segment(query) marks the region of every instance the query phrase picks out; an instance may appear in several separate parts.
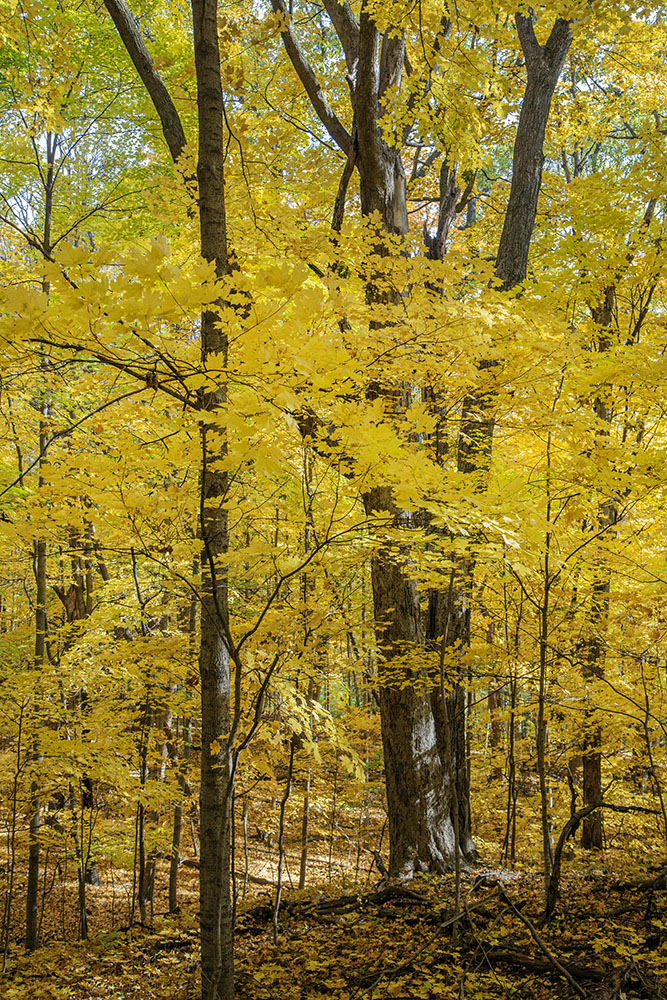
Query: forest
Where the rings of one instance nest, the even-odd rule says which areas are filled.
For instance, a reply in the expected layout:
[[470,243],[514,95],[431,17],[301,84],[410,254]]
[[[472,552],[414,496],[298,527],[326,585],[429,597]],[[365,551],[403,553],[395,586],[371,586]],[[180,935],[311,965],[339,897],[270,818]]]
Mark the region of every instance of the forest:
[[0,994],[8,999],[384,1000],[583,997],[597,1000],[667,997],[667,526],[667,244],[667,9],[637,0],[477,0],[0,0]]

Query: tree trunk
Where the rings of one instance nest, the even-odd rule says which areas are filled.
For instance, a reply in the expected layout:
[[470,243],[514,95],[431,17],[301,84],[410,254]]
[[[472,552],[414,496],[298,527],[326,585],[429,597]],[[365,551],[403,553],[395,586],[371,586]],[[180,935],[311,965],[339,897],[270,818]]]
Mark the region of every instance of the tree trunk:
[[461,560],[456,570],[450,574],[449,587],[429,590],[426,645],[440,654],[441,685],[432,691],[431,700],[439,751],[444,760],[449,762],[451,776],[455,782],[455,799],[458,812],[458,837],[460,850],[464,857],[471,858],[475,853],[471,827],[471,814],[466,731],[465,678],[462,673],[462,656],[469,646],[473,564],[469,561]]
[[[26,948],[31,951],[38,946],[38,908],[40,851],[39,835],[41,823],[41,811],[38,782],[34,778],[31,784],[31,807],[29,825],[28,873],[26,895]],[[37,668],[44,666],[46,651],[46,633],[47,629],[46,604],[47,553],[45,540],[38,540],[35,544],[35,567],[36,589],[35,622],[35,654],[34,661]],[[34,739],[33,759],[37,765],[41,759],[37,737]],[[46,441],[45,426],[42,420],[40,427],[40,447]]]
[[[199,663],[202,716],[200,810],[200,925],[202,964],[202,1000],[232,1000],[234,993],[233,954],[233,916],[230,863],[230,822],[233,779],[230,739],[230,645],[226,574],[219,558],[228,549],[228,520],[224,505],[227,489],[227,475],[214,467],[226,447],[211,443],[225,434],[218,420],[209,426],[205,413],[214,413],[226,403],[225,383],[219,383],[217,388],[200,392],[199,407],[203,415],[201,425],[200,521],[202,547],[201,632]],[[192,0],[195,66],[197,83],[198,154],[197,167],[201,252],[204,259],[214,263],[217,278],[231,273],[227,252],[224,179],[223,104],[217,22],[217,0]],[[183,151],[186,140],[178,112],[153,62],[125,0],[104,0],[107,9],[159,115],[165,139],[175,162]],[[213,355],[217,372],[226,364],[227,344],[214,311],[201,313],[201,353],[204,370]]]
[[[467,817],[458,827],[467,833],[462,845],[468,848],[467,790],[465,749],[454,764],[447,752],[445,734],[452,721],[456,719],[465,746],[465,717],[458,704],[444,711],[439,692],[424,670],[403,667],[400,658],[424,646],[418,589],[403,570],[407,554],[400,560],[382,548],[371,562],[375,625],[380,654],[379,673],[379,699],[384,758],[390,849],[389,873],[393,877],[409,877],[414,871],[445,871],[454,867],[456,838],[452,813],[452,777],[463,780],[460,801]],[[405,189],[406,182],[399,149],[388,146],[382,135],[380,97],[389,86],[399,83],[405,56],[404,37],[381,37],[368,10],[362,6],[355,108],[362,214],[377,214],[384,232],[403,235],[408,229]],[[390,487],[377,487],[363,496],[367,514],[390,516],[395,527],[410,527],[411,516],[396,507]],[[389,414],[401,409],[400,389],[384,389]],[[460,751],[460,741],[452,731],[451,745]],[[370,282],[367,294],[371,301],[378,295]]]
[[[443,751],[442,733],[449,720],[439,707],[438,697],[425,670],[403,666],[402,658],[423,645],[417,589],[393,554],[381,549],[372,559],[371,570],[377,638],[379,649],[379,698],[384,759],[390,850],[389,874],[393,877],[407,877],[416,871],[433,870],[443,872],[451,868],[454,862],[455,836],[451,810],[452,796],[450,763]],[[393,510],[395,523],[401,523],[402,513],[394,507],[389,487],[378,487],[365,497],[367,512]]]
[[[590,619],[592,631],[583,668],[584,679],[588,683],[592,678],[604,676],[605,639],[611,584],[611,570],[607,564],[597,567],[594,583]],[[584,808],[602,800],[602,731],[599,723],[592,719],[590,707],[587,712],[582,743],[583,801]],[[591,309],[591,316],[597,327],[597,343],[593,346],[598,353],[608,353],[612,343],[610,331],[616,307],[617,283],[621,276],[620,270],[606,287],[602,297]],[[582,824],[582,846],[586,848],[603,848],[602,811],[598,810],[585,814]],[[593,410],[597,422],[596,439],[604,440],[609,436],[613,415],[611,406],[600,396],[594,400]],[[613,527],[618,518],[617,498],[611,497],[599,504],[597,519],[597,531],[604,531]],[[657,201],[651,197],[643,218],[643,226],[651,224]],[[636,253],[631,244],[626,257],[626,264],[630,266]]]
[[[594,583],[590,619],[590,626],[595,632],[588,642],[587,659],[584,665],[584,677],[587,684],[592,680],[603,676],[605,652],[605,640],[610,590],[610,572],[607,568],[605,575]],[[602,801],[602,732],[600,724],[592,715],[591,709],[587,706],[582,743],[582,763],[583,807]],[[582,822],[582,847],[589,849],[602,849],[603,843],[602,810],[596,810],[586,815]],[[608,504],[609,510],[602,512],[598,520],[599,525],[615,523],[616,508],[614,504]]]
[[178,896],[178,873],[180,858],[180,850],[182,831],[183,805],[187,791],[187,772],[189,764],[192,733],[192,721],[189,717],[184,720],[183,727],[183,748],[181,761],[177,761],[178,771],[178,781],[180,789],[180,798],[174,809],[169,879],[169,913],[179,913]]
[[300,855],[299,880],[298,887],[301,891],[306,885],[308,854],[309,837],[310,805],[311,769],[309,768],[306,774],[306,783],[303,798]]
[[[587,653],[583,668],[584,680],[587,688],[593,679],[602,677],[604,671],[605,641],[611,582],[611,569],[607,566],[601,565],[596,568],[589,623],[591,635],[587,645]],[[591,708],[587,704],[582,743],[582,796],[584,808],[602,800],[602,730],[599,722],[593,718]],[[610,285],[605,290],[603,300],[591,310],[593,319],[600,329],[596,347],[599,353],[608,352],[610,345],[610,329],[616,304],[616,286]],[[582,823],[582,847],[589,849],[602,849],[604,841],[602,810],[596,810],[585,814]],[[597,422],[596,439],[606,439],[609,434],[612,418],[611,408],[601,397],[594,400],[593,410]],[[615,500],[611,499],[600,504],[597,517],[597,530],[604,530],[616,523],[618,514]]]
[[[40,851],[39,834],[41,823],[41,811],[38,780],[31,781],[31,809],[29,823],[29,848],[26,899],[26,947],[32,951],[38,946],[38,907]],[[47,549],[45,539],[36,539],[34,545],[34,564],[36,591],[35,612],[35,648],[34,665],[38,669],[45,663],[47,651],[47,631],[48,627],[46,607],[47,572]],[[58,136],[48,131],[46,138],[46,174],[39,173],[44,187],[44,216],[41,249],[46,260],[51,252],[53,199],[55,183],[55,167],[58,144]],[[47,437],[48,403],[44,389],[40,405],[39,440],[39,488],[44,485],[43,471],[47,460]],[[38,736],[35,734],[33,760],[38,765],[42,760]],[[42,282],[42,290],[48,298],[50,291],[49,283],[45,278]],[[43,357],[41,367],[46,374],[48,359]]]
[[[390,838],[390,874],[395,875],[420,868],[444,870],[455,866],[455,828],[461,853],[469,858],[473,853],[465,727],[465,695],[461,676],[447,678],[453,690],[446,703],[439,687],[433,688],[426,677],[413,677],[411,685],[392,683],[392,661],[422,643],[418,593],[398,562],[381,553],[373,559],[372,572],[376,626],[383,662],[380,667],[380,700]],[[511,192],[496,263],[496,275],[507,290],[525,279],[542,175],[544,138],[552,97],[571,42],[570,22],[558,18],[544,47],[538,44],[530,19],[517,15],[516,24],[526,60],[528,79],[515,143]],[[407,231],[405,179],[399,150],[386,144],[379,128],[381,96],[388,87],[399,84],[405,56],[403,36],[381,38],[370,15],[362,5],[359,41],[359,64],[355,94],[356,148],[363,214],[378,213],[385,231],[399,234]],[[473,563],[464,557],[453,574],[450,588],[430,591],[426,641],[433,649],[442,643],[442,664],[461,663],[461,653],[469,645]],[[490,464],[494,425],[492,391],[470,395],[463,403],[457,459],[458,472],[486,477]],[[391,490],[384,488],[365,495],[366,510],[391,515],[396,526],[408,524],[409,516],[395,508]],[[482,360],[480,371],[493,366]]]
[[[466,756],[464,690],[459,682],[445,706],[437,684],[413,668],[409,686],[398,658],[423,643],[418,592],[404,571],[406,553],[396,557],[381,549],[371,560],[376,631],[380,648],[379,687],[390,837],[390,873],[408,873],[418,868],[452,868],[455,858],[453,827],[458,826],[464,853],[472,851]],[[298,40],[283,0],[272,0],[272,7],[286,18],[282,34],[286,51],[320,121],[347,157],[333,213],[333,231],[340,232],[347,184],[355,164],[359,172],[362,215],[376,217],[379,229],[392,235],[407,233],[406,182],[399,142],[386,143],[382,128],[382,99],[386,92],[399,87],[406,62],[404,33],[393,26],[380,35],[369,0],[362,0],[358,25],[348,3],[324,2],[341,43],[350,75],[353,127],[350,137],[331,108]],[[570,22],[558,18],[544,47],[539,45],[530,18],[517,14],[516,24],[526,61],[528,80],[516,138],[511,194],[495,270],[502,287],[511,288],[525,279],[542,173],[544,136],[553,93],[571,42]],[[444,664],[468,644],[472,564],[466,558],[456,572],[457,589],[431,595],[427,639],[432,645],[442,644]],[[458,471],[487,473],[494,427],[492,377],[488,389],[464,400],[459,439]],[[379,487],[363,496],[367,512],[390,521],[393,527],[410,527],[410,515],[397,509],[390,487]],[[372,390],[385,398],[388,415],[397,415],[403,404],[400,387],[376,386]],[[442,202],[451,208],[456,177],[449,173],[441,178]],[[444,248],[447,221],[443,218],[430,252]],[[370,275],[366,295],[371,302],[381,298]],[[452,802],[458,797],[457,823],[453,823]],[[388,253],[379,239],[378,254]],[[450,23],[443,19],[443,30],[446,34]],[[480,369],[493,367],[482,360]]]
[[544,162],[543,145],[553,95],[571,44],[571,22],[562,18],[556,20],[545,45],[541,46],[536,38],[531,17],[517,14],[515,22],[526,64],[527,82],[521,109],[514,148],[510,195],[496,261],[496,274],[505,289],[511,289],[526,279],[529,251],[534,227]]
[[[202,971],[202,1000],[231,1000],[234,995],[233,947],[233,911],[230,887],[230,825],[232,782],[230,735],[230,670],[228,636],[227,577],[219,557],[228,550],[228,524],[226,507],[227,474],[218,470],[221,448],[214,443],[223,431],[217,422],[214,428],[206,424],[205,412],[213,413],[226,403],[226,387],[222,384],[212,391],[202,392],[201,408],[204,413],[201,426],[202,460],[200,479],[200,524],[202,544],[201,642],[199,660],[202,720],[200,812],[200,912]],[[217,278],[230,273],[227,253],[224,179],[223,108],[217,24],[217,0],[192,0],[199,137],[197,169],[202,256],[215,264]],[[204,311],[201,318],[201,350],[204,369],[213,355],[216,369],[226,366],[227,344],[215,311]]]

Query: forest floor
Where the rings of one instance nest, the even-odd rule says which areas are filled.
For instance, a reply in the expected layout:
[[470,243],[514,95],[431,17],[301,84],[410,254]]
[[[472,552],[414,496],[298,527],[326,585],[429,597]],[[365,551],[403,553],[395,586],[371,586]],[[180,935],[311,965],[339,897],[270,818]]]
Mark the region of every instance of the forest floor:
[[[628,867],[628,852],[610,850],[593,854],[571,849],[562,876],[561,897],[551,922],[539,927],[544,898],[542,874],[536,866],[513,865],[511,869],[479,864],[461,874],[460,904],[456,909],[454,876],[420,876],[403,886],[380,883],[376,871],[356,869],[357,885],[349,877],[325,878],[326,858],[321,858],[322,880],[301,892],[285,885],[276,936],[273,918],[275,891],[270,884],[239,886],[236,962],[238,1000],[383,1000],[472,1000],[586,997],[590,1000],[667,999],[667,896],[664,857]],[[26,955],[20,943],[9,949],[8,970],[0,979],[1,1000],[90,1000],[97,997],[118,1000],[189,1000],[197,996],[199,971],[197,940],[197,871],[186,867],[179,888],[182,905],[179,915],[166,916],[165,871],[159,885],[152,927],[124,927],[119,900],[125,887],[120,873],[87,890],[92,921],[90,940],[76,943],[48,942],[34,955]],[[73,884],[67,906],[77,901]]]

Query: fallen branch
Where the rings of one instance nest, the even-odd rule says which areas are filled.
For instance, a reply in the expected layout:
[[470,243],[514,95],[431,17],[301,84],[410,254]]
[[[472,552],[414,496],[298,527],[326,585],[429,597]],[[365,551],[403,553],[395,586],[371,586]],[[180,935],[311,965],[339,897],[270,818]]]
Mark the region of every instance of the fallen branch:
[[[246,879],[250,882],[257,885],[275,888],[278,885],[276,881],[259,876],[255,876],[251,874],[241,873],[235,871],[233,876],[237,879]],[[189,858],[180,862],[181,867],[191,868],[199,870],[200,866],[199,859]]]
[[667,870],[662,870],[658,875],[651,879],[640,881],[621,883],[616,886],[620,890],[632,889],[643,890],[665,889],[667,882]]
[[652,888],[643,893],[632,902],[628,904],[623,904],[607,911],[604,915],[605,919],[615,918],[638,909],[648,902],[653,895],[654,889]]
[[585,997],[585,993],[567,969],[549,950],[538,933],[536,927],[528,917],[523,914],[514,904],[505,890],[499,885],[499,893],[502,899],[527,928],[535,942],[554,968],[570,985],[580,996]]
[[366,990],[375,989],[383,979],[391,981],[413,970],[415,966],[415,961],[422,953],[426,952],[435,937],[439,935],[444,928],[454,925],[467,918],[470,924],[470,914],[475,911],[486,911],[485,904],[497,896],[496,890],[484,897],[477,903],[471,906],[465,905],[465,910],[455,914],[444,921],[439,922],[435,934],[424,941],[420,948],[405,962],[398,965],[363,973],[349,980],[349,985]]
[[[484,953],[484,958],[491,963],[504,963],[518,966],[537,972],[553,972],[552,962],[535,958],[525,954],[508,950],[496,949],[492,948]],[[595,967],[581,966],[570,963],[562,966],[574,980],[600,982],[605,979],[604,971]],[[578,993],[583,992],[577,986]]]

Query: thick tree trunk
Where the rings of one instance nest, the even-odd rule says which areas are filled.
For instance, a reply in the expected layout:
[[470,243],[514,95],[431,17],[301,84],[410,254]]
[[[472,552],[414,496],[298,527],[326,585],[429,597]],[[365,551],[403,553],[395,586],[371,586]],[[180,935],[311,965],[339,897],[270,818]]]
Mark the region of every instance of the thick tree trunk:
[[[463,853],[472,852],[465,731],[464,690],[459,682],[445,704],[446,683],[413,673],[407,685],[401,657],[423,644],[418,591],[404,571],[405,555],[395,556],[382,548],[371,561],[376,629],[380,651],[380,701],[385,764],[392,875],[422,868],[444,869],[455,865],[455,826]],[[340,231],[346,187],[354,164],[359,171],[362,214],[376,217],[380,231],[399,235],[407,232],[406,181],[399,144],[387,144],[382,131],[382,98],[390,88],[399,87],[406,62],[404,34],[398,30],[378,31],[371,4],[362,0],[358,26],[349,5],[324,2],[342,44],[350,77],[354,127],[349,137],[331,109],[289,21],[283,34],[286,50],[322,124],[348,157],[334,210],[334,231]],[[571,40],[570,22],[558,18],[544,47],[539,45],[530,18],[517,14],[516,23],[528,70],[528,81],[517,134],[511,194],[495,270],[503,288],[511,288],[524,281],[542,174],[544,137],[551,101]],[[431,594],[427,642],[442,649],[442,665],[468,645],[472,564],[465,559],[456,572],[457,587]],[[487,472],[493,433],[493,377],[487,389],[464,400],[459,439],[459,472]],[[410,516],[396,508],[391,487],[380,487],[363,496],[368,515],[380,515],[398,527],[409,526]],[[401,386],[378,386],[373,391],[384,396],[388,415],[401,413]],[[452,203],[455,175],[440,178],[443,205]],[[430,249],[431,255],[444,246],[447,220],[443,220]],[[367,291],[369,302],[383,298],[370,275]],[[288,14],[283,0],[272,0],[273,9]],[[458,816],[452,817],[452,803],[458,799]],[[378,254],[387,253],[379,239]],[[493,367],[481,361],[480,369]]]
[[[556,20],[544,47],[538,44],[531,19],[517,13],[515,21],[526,63],[527,81],[514,145],[511,189],[496,261],[495,273],[505,291],[514,288],[526,279],[529,251],[536,218],[544,159],[543,146],[552,98],[572,40],[570,22],[563,19]],[[458,443],[457,468],[459,473],[473,477],[472,490],[484,490],[491,462],[495,419],[493,377],[496,362],[483,359],[478,364],[479,373],[488,372],[488,387],[470,394],[463,401]],[[429,626],[453,655],[470,643],[470,612],[474,563],[464,555],[452,577],[452,582],[459,581],[446,600],[443,592],[431,592],[429,606]],[[456,768],[462,849],[471,851],[469,798],[461,799],[469,785],[462,775],[461,759],[465,752],[465,732],[457,718],[464,713],[463,692],[460,679],[452,692],[452,700],[462,706],[453,715],[453,763]]]
[[[380,699],[390,837],[390,873],[396,874],[422,867],[443,870],[455,866],[456,827],[460,851],[468,858],[473,854],[465,727],[465,695],[462,677],[450,676],[434,687],[425,677],[413,677],[411,685],[391,683],[392,660],[422,643],[418,594],[398,563],[381,553],[374,558],[372,568],[376,629],[383,659],[380,669]],[[511,194],[496,263],[496,275],[507,290],[525,279],[542,175],[544,138],[552,97],[571,42],[570,22],[557,20],[544,47],[538,44],[531,20],[517,14],[516,23],[526,61],[528,79],[515,143]],[[398,148],[386,146],[379,127],[381,94],[399,81],[405,59],[403,37],[381,38],[368,11],[362,5],[355,107],[362,213],[377,213],[386,232],[406,233],[405,178]],[[454,573],[450,587],[430,592],[426,642],[433,648],[441,647],[443,668],[452,674],[452,663],[459,664],[470,639],[470,616],[473,564],[464,558]],[[464,399],[459,437],[457,464],[460,473],[486,476],[490,465],[494,425],[492,388]],[[396,510],[390,489],[377,489],[365,497],[367,511],[390,514],[397,525],[406,522],[406,515]],[[480,371],[493,367],[481,361]],[[445,703],[442,691],[452,689]]]
[[462,655],[467,650],[470,640],[471,595],[473,564],[462,558],[457,568],[450,576],[448,585],[440,589],[430,589],[426,627],[426,645],[440,654],[440,685],[431,692],[431,705],[436,728],[436,737],[440,755],[448,764],[450,780],[455,782],[455,795],[452,799],[451,808],[458,808],[458,837],[461,854],[468,859],[475,855],[471,824],[471,813],[466,728],[465,679],[462,675]]
[[[468,797],[464,749],[462,768],[452,760],[446,739],[452,719],[459,721],[465,745],[464,713],[445,710],[438,687],[425,671],[402,661],[424,646],[418,590],[404,570],[405,555],[398,558],[381,547],[371,564],[376,634],[380,651],[378,699],[380,704],[390,847],[389,873],[393,877],[407,877],[416,871],[445,871],[454,867],[456,835],[452,812],[453,780],[464,779],[460,801],[467,810]],[[405,52],[403,37],[381,36],[365,5],[361,14],[355,113],[357,124],[357,162],[360,178],[362,214],[376,216],[384,232],[401,235],[407,232],[406,180],[399,150],[386,144],[380,126],[381,110],[380,99],[386,88],[400,81]],[[397,527],[409,527],[410,516],[396,507],[390,487],[377,487],[363,496],[368,515],[388,515]],[[400,387],[383,390],[388,413],[396,413],[402,406]],[[378,297],[371,278],[367,294],[371,300]],[[452,731],[451,746],[460,744]],[[468,831],[467,819],[458,828]]]
[[[415,665],[413,655],[409,666],[403,661],[423,645],[417,589],[393,554],[381,549],[373,558],[371,567],[377,639],[380,651],[379,676],[379,697],[384,758],[390,847],[389,873],[392,877],[405,876],[421,870],[446,871],[453,866],[455,837],[451,813],[452,792],[450,762],[444,753],[441,728],[449,723],[442,712],[433,710],[438,701],[432,679]],[[368,514],[393,511],[395,523],[400,524],[404,516],[395,508],[389,487],[379,487],[367,494],[365,500]]]

